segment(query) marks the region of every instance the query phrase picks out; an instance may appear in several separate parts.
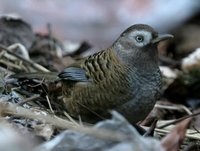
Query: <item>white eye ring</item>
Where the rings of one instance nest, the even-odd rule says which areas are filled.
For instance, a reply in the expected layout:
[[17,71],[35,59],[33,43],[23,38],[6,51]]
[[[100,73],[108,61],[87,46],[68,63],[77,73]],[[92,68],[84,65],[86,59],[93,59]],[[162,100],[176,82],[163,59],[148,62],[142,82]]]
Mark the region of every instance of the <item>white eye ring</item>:
[[144,38],[142,35],[139,35],[135,37],[136,41],[139,42],[143,42]]

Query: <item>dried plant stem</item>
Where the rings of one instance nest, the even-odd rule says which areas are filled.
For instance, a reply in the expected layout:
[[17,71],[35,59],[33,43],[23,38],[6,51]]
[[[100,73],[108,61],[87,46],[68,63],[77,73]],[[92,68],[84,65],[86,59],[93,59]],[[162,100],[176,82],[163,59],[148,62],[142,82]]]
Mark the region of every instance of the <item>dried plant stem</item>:
[[41,97],[39,96],[41,95],[36,94],[32,96],[21,102],[17,103],[17,105],[22,105],[28,102],[34,101],[35,100]]
[[161,129],[170,125],[175,124],[179,122],[188,118],[196,116],[200,114],[200,112],[196,112],[196,113],[191,114],[180,118],[165,124],[157,127],[159,129]]
[[24,58],[21,56],[15,53],[14,53],[9,49],[4,46],[5,45],[0,44],[0,46],[1,50],[5,50],[7,53],[12,55],[16,57],[24,62],[25,62],[30,65],[30,66],[38,71],[47,72],[49,72],[49,70],[40,65],[36,63],[31,60],[29,60],[25,58]]
[[74,123],[64,119],[62,119],[54,115],[51,115],[43,111],[38,111],[37,109],[37,112],[31,109],[26,109],[24,108],[11,103],[4,102],[0,102],[0,111],[2,115],[8,114],[6,115],[12,115],[25,118],[37,120],[41,122],[47,123],[52,125],[58,128],[63,129],[68,129],[73,130],[90,135],[98,138],[103,139],[114,141],[121,141],[126,139],[130,139],[125,135],[120,133],[104,129],[98,129],[93,127],[87,126],[83,126],[75,124]]

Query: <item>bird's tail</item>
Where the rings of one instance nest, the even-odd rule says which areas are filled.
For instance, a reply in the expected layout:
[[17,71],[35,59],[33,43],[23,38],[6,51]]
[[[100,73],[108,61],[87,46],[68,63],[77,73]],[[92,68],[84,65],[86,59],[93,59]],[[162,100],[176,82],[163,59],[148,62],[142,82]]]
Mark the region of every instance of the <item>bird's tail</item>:
[[31,73],[19,73],[8,76],[11,78],[20,79],[42,79],[52,81],[53,81],[60,79],[58,77],[58,73],[56,72],[35,72]]

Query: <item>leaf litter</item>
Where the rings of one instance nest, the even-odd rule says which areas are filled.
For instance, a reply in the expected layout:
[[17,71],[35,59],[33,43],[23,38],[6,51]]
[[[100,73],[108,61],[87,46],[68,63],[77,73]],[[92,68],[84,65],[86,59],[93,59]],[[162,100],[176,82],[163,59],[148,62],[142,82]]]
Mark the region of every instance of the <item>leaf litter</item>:
[[[17,150],[32,150],[37,151],[44,150],[49,151],[72,150],[100,150],[104,151],[125,150],[131,151],[160,150],[172,151],[185,150],[189,151],[194,148],[198,148],[200,137],[199,131],[200,127],[199,123],[200,91],[200,69],[199,48],[200,38],[195,40],[196,44],[190,43],[195,35],[187,37],[187,30],[190,29],[199,31],[200,27],[194,26],[194,22],[186,22],[181,27],[172,31],[177,38],[169,42],[164,42],[159,46],[160,60],[160,66],[163,77],[163,95],[147,118],[134,126],[129,123],[118,113],[113,111],[111,119],[104,120],[94,125],[89,123],[82,122],[81,119],[74,119],[63,109],[62,100],[61,85],[59,81],[51,77],[45,78],[37,78],[34,73],[38,73],[58,72],[68,65],[74,62],[77,58],[81,58],[83,54],[88,52],[92,47],[89,43],[85,42],[79,43],[63,42],[54,37],[50,24],[47,25],[48,33],[44,34],[38,33],[34,33],[31,26],[19,17],[13,16],[2,16],[0,19],[0,105],[0,113],[1,117],[0,126],[0,138],[5,137],[4,141],[0,141],[0,149],[12,151]],[[30,77],[19,77],[21,73],[33,73]],[[10,77],[15,73],[19,74],[18,80]]]

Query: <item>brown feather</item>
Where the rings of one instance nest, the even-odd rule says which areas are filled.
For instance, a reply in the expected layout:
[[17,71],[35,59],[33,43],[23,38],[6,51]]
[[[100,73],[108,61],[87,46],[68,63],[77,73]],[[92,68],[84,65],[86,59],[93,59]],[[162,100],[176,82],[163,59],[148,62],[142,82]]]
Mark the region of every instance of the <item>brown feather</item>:
[[71,115],[76,117],[80,115],[84,121],[95,121],[100,117],[96,114],[105,117],[109,116],[108,112],[111,108],[121,113],[131,122],[135,123],[144,118],[152,109],[160,93],[161,87],[161,76],[158,64],[157,42],[174,37],[168,34],[164,35],[159,35],[148,25],[137,24],[132,26],[123,32],[117,40],[113,43],[112,47],[106,49],[85,58],[66,68],[60,75],[63,82],[63,86],[64,104]]
[[[105,111],[112,108],[116,107],[126,102],[126,96],[123,95],[128,88],[128,83],[126,86],[120,82],[122,79],[126,80],[125,70],[126,68],[124,64],[119,60],[112,49],[112,48],[105,50],[90,56],[86,58],[80,62],[72,65],[71,66],[79,67],[85,70],[88,78],[93,81],[90,83],[76,82],[72,82],[72,84],[68,81],[64,81],[63,86],[64,93],[65,97],[65,103],[68,109],[71,114],[79,114],[83,117],[86,112],[86,115],[88,111],[78,104],[84,105],[88,107],[94,111],[99,110],[101,107]],[[119,84],[121,87],[120,91],[118,88]],[[122,97],[124,99],[118,99]]]

